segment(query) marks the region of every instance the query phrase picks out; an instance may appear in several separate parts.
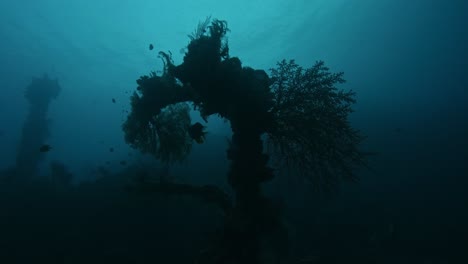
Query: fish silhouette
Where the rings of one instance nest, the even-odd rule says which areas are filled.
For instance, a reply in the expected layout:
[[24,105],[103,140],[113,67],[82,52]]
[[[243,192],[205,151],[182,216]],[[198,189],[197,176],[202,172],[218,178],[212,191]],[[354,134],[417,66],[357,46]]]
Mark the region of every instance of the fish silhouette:
[[50,145],[46,144],[45,144],[43,145],[39,148],[40,153],[41,152],[47,152],[51,150],[52,149]]

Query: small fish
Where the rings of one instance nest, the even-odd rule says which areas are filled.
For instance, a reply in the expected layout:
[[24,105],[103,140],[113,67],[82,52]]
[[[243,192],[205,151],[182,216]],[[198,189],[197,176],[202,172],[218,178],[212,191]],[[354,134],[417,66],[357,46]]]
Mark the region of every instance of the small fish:
[[128,163],[124,160],[123,160],[119,162],[121,163],[120,164],[124,166]]
[[149,44],[149,50],[153,50],[154,47],[153,44]]
[[41,152],[47,152],[51,150],[52,149],[50,145],[46,144],[45,144],[43,145],[39,148],[40,153]]
[[110,153],[111,152],[114,152],[114,148],[110,147],[112,148],[109,148]]
[[205,135],[208,133],[204,131],[205,127],[200,123],[198,122],[196,123],[190,127],[188,131],[191,138],[197,142],[199,144],[203,143],[205,139]]
[[112,98],[112,102],[115,103],[116,103],[116,102],[115,98]]

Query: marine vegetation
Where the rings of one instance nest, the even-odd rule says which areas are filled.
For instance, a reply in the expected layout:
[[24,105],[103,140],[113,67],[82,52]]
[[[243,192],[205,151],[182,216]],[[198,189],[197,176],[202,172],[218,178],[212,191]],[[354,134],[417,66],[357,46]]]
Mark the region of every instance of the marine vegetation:
[[[332,73],[321,60],[309,68],[302,68],[292,60],[279,62],[269,75],[264,70],[243,66],[239,58],[230,56],[226,35],[229,30],[226,21],[209,19],[200,23],[190,38],[182,63],[176,66],[169,53],[159,52],[165,67],[160,75],[153,72],[137,79],[138,87],[131,97],[131,110],[123,126],[126,142],[131,146],[168,163],[183,161],[189,155],[193,142],[202,143],[205,136],[204,127],[199,123],[191,124],[189,111],[198,110],[204,119],[211,115],[217,115],[229,121],[232,131],[232,137],[226,154],[231,163],[226,177],[236,196],[231,202],[220,188],[213,186],[193,186],[168,182],[152,183],[142,182],[140,189],[146,191],[183,193],[200,197],[218,204],[225,213],[225,224],[213,245],[198,256],[196,263],[280,263],[284,258],[282,249],[287,247],[287,231],[272,203],[261,191],[261,185],[275,177],[274,170],[268,163],[271,155],[274,167],[293,167],[311,186],[329,188],[342,179],[356,179],[356,169],[365,163],[365,154],[358,149],[364,137],[349,124],[348,117],[355,102],[354,92],[338,89],[337,85],[344,82],[343,73]],[[265,137],[269,149],[264,150]]]

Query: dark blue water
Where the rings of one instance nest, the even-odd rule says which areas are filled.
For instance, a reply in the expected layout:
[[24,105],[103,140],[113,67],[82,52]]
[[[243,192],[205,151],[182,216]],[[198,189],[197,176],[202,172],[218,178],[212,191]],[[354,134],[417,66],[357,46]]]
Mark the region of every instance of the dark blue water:
[[[5,0],[0,3],[0,263],[187,263],[209,244],[208,238],[222,223],[222,216],[216,208],[186,196],[134,195],[125,190],[130,177],[143,173],[157,177],[165,171],[165,165],[125,144],[122,124],[131,110],[130,97],[137,87],[135,80],[151,71],[162,70],[163,64],[157,55],[158,51],[172,51],[174,64],[181,64],[192,31],[207,15],[228,21],[230,55],[240,57],[244,66],[268,70],[280,59],[293,59],[306,68],[322,59],[333,72],[343,71],[347,82],[339,88],[355,91],[357,101],[349,118],[351,125],[367,136],[361,148],[376,153],[369,158],[369,168],[358,170],[359,181],[355,183],[343,182],[332,194],[314,192],[292,173],[277,174],[275,180],[265,186],[265,192],[283,207],[283,214],[290,236],[289,263],[464,263],[468,258],[468,116],[468,30],[466,19],[468,2],[460,0],[362,1],[331,0],[327,1],[208,1],[105,1]],[[200,185],[215,184],[232,194],[225,177],[229,167],[226,152],[231,131],[228,123],[215,116],[208,118],[206,141],[201,145],[195,144],[186,162],[169,167],[170,177],[178,182]],[[28,87],[39,80],[48,80],[47,87],[56,81],[60,88],[57,94],[49,96],[44,92],[27,96]],[[199,112],[191,111],[192,122],[202,122]],[[40,153],[39,148],[45,144],[52,148]]]

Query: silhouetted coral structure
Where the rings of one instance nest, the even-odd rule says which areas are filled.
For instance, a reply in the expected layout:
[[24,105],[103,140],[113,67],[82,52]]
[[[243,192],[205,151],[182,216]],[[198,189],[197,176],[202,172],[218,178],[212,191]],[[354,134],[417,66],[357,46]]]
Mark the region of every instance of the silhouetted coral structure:
[[41,146],[45,143],[49,135],[49,121],[47,117],[47,113],[50,102],[58,96],[61,90],[57,80],[51,79],[45,74],[40,78],[33,78],[31,84],[26,88],[25,97],[28,100],[29,106],[28,114],[22,130],[21,139],[16,160],[16,165],[17,175],[22,178],[30,178],[36,173],[37,167],[40,161],[44,156],[44,153],[40,151]]
[[[232,136],[226,157],[231,161],[228,180],[235,193],[234,205],[226,217],[225,227],[216,247],[203,256],[203,263],[261,263],[265,251],[264,238],[283,229],[269,201],[261,192],[261,184],[273,178],[273,169],[268,166],[269,155],[264,153],[262,135],[266,134],[279,165],[296,166],[302,175],[318,186],[329,186],[341,177],[354,179],[354,167],[364,164],[364,156],[357,148],[363,137],[349,125],[348,118],[354,99],[354,93],[337,89],[335,85],[343,82],[342,73],[330,73],[324,62],[317,62],[312,68],[304,69],[293,62],[280,61],[276,69],[272,69],[270,78],[265,71],[243,66],[239,58],[230,56],[225,36],[228,31],[227,22],[215,19],[209,24],[208,19],[201,23],[191,37],[182,64],[175,66],[170,53],[159,52],[165,66],[162,75],[152,73],[137,80],[138,88],[131,98],[132,110],[123,126],[126,141],[132,146],[167,162],[183,160],[190,153],[192,138],[188,102],[192,102],[203,118],[215,114],[230,121]],[[179,192],[185,188],[172,188]],[[191,188],[184,189],[194,193]],[[159,188],[161,192],[168,188]]]

